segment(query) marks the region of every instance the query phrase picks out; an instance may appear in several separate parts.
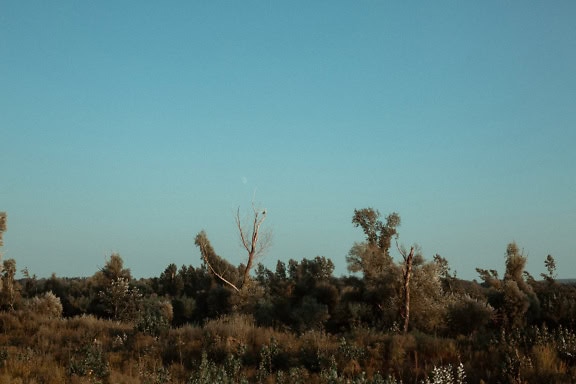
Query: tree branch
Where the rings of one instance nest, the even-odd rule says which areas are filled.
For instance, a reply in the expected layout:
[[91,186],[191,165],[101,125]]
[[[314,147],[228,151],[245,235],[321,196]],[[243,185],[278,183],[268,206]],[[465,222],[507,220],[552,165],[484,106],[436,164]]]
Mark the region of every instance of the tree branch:
[[249,274],[257,257],[261,255],[267,248],[270,242],[270,237],[268,233],[262,234],[260,232],[261,226],[266,217],[266,210],[259,210],[253,202],[252,203],[253,219],[251,220],[250,225],[243,225],[239,208],[236,213],[235,220],[242,246],[246,251],[248,255],[242,278],[242,287],[249,279]]
[[203,232],[196,237],[196,244],[199,246],[201,255],[202,258],[209,269],[214,275],[227,285],[234,289],[234,290],[238,292],[241,290],[237,286],[225,278],[219,273],[214,269],[209,260],[208,255],[209,252],[207,248],[207,239],[202,238]]

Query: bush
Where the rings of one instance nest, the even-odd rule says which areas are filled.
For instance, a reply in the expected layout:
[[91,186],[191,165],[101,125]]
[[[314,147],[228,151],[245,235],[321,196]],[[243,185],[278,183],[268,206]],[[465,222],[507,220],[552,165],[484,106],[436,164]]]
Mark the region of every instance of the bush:
[[479,301],[467,295],[457,298],[448,308],[448,316],[449,334],[457,334],[468,335],[485,327],[489,324],[491,319],[494,315],[494,309],[487,303]]
[[33,297],[28,303],[27,305],[30,310],[39,315],[47,316],[49,318],[61,318],[63,310],[63,307],[60,298],[55,296],[50,290],[42,295]]
[[139,331],[152,336],[157,336],[169,330],[173,315],[172,305],[170,302],[161,300],[146,300],[143,306],[144,308],[138,316],[137,322],[135,327]]

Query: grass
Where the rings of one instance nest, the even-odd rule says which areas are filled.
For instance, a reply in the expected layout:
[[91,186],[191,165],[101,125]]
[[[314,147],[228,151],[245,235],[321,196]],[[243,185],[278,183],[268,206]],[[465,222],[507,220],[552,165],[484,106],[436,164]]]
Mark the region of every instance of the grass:
[[550,331],[544,327],[506,334],[480,344],[462,336],[456,339],[446,338],[415,332],[405,335],[390,331],[384,332],[368,328],[354,328],[349,333],[336,336],[315,329],[301,334],[257,326],[252,316],[238,314],[225,316],[206,322],[203,327],[190,325],[167,329],[160,337],[139,331],[135,324],[99,319],[93,316],[81,316],[67,319],[43,317],[27,309],[11,312],[0,312],[0,383],[174,383],[181,384],[210,382],[231,383],[355,383],[438,382],[447,382],[449,376],[456,380],[456,367],[463,370],[469,382],[510,382],[520,377],[523,381],[557,383],[574,381],[576,370],[572,357],[576,336],[570,329]]

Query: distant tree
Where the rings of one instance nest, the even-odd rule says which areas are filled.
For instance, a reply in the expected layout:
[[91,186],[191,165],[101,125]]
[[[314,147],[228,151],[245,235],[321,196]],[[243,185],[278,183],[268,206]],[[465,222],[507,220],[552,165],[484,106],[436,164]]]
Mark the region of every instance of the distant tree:
[[[7,217],[6,212],[0,212],[0,247],[4,246],[3,245],[3,234],[7,229]],[[0,279],[0,292],[2,292],[3,287],[2,282]],[[3,267],[1,263],[0,266],[0,275],[3,271]],[[0,262],[2,259],[2,254],[0,251]]]
[[513,242],[508,245],[506,255],[506,272],[504,277],[503,286],[506,318],[510,326],[522,326],[526,325],[527,315],[536,316],[533,312],[537,312],[539,308],[539,302],[531,286],[525,280],[524,270],[526,265],[527,260],[520,250],[516,243]]
[[380,280],[383,274],[388,272],[393,262],[389,252],[393,237],[397,235],[397,228],[400,224],[400,217],[397,213],[393,213],[387,216],[385,224],[380,219],[380,212],[371,208],[363,208],[365,209],[355,210],[352,220],[355,227],[361,227],[366,237],[366,241],[362,243],[355,243],[347,256],[348,270],[352,272],[362,272],[368,280],[376,279]]
[[130,269],[124,267],[124,262],[121,256],[117,253],[112,253],[102,268],[94,274],[88,282],[90,294],[89,312],[98,316],[107,316],[119,320],[125,320],[129,318],[131,314],[126,315],[132,310],[126,308],[130,305],[126,301],[131,300],[130,297],[136,297],[136,293],[139,293],[138,289],[131,285],[132,279]]
[[182,290],[179,296],[172,298],[173,314],[173,325],[181,325],[189,322],[202,323],[209,317],[211,312],[208,307],[208,297],[213,288],[216,283],[212,275],[207,269],[205,265],[197,268],[183,265],[178,271],[178,279],[182,281]]
[[396,227],[400,226],[400,216],[395,212],[388,215],[384,224],[380,219],[380,215],[379,211],[372,208],[363,208],[365,209],[355,210],[352,221],[355,227],[361,227],[366,236],[367,243],[371,246],[376,246],[385,253],[388,254],[391,244],[392,238],[397,235]]
[[493,288],[497,290],[501,288],[502,283],[496,270],[489,270],[478,268],[476,268],[476,272],[480,275],[479,276],[482,280],[485,287],[489,288]]
[[289,260],[287,270],[283,263],[278,263],[274,278],[283,285],[284,289],[276,289],[281,298],[274,298],[275,312],[279,319],[295,331],[302,332],[313,329],[324,330],[328,321],[332,317],[339,301],[339,291],[333,279],[334,264],[329,258],[318,256],[313,259],[303,259],[299,262],[293,259]]
[[[453,299],[454,295],[446,284],[445,275],[449,269],[448,264],[438,263],[438,258],[431,261],[425,261],[419,246],[413,245],[409,252],[401,247],[399,251],[403,257],[400,263],[402,271],[402,283],[400,299],[400,312],[401,328],[404,333],[408,332],[409,327],[417,329],[423,332],[434,333],[447,329],[447,321],[448,308]],[[412,252],[412,260],[408,260]]]
[[361,288],[362,304],[372,307],[371,313],[381,315],[373,317],[373,325],[379,324],[388,326],[397,319],[398,311],[398,296],[401,284],[401,269],[395,263],[390,254],[390,247],[393,239],[397,234],[397,228],[400,224],[400,216],[396,213],[389,214],[384,222],[380,221],[380,212],[372,208],[366,208],[355,211],[352,220],[353,226],[361,228],[365,235],[365,241],[353,244],[346,258],[349,272],[361,272],[363,276]]
[[456,287],[455,288],[457,278],[456,276],[456,272],[452,273],[447,259],[436,253],[433,258],[434,263],[436,266],[439,275],[442,281],[443,288],[446,292],[455,293]]
[[130,269],[124,267],[124,262],[121,256],[117,253],[112,253],[109,258],[106,262],[104,267],[99,270],[94,276],[94,278],[98,284],[105,285],[109,285],[110,282],[118,279],[119,278],[123,278],[129,281],[132,279]]
[[[447,300],[442,288],[441,276],[448,273],[449,268],[446,260],[438,257],[435,262],[426,263],[417,246],[413,246],[408,250],[398,245],[398,227],[401,223],[400,216],[396,213],[389,214],[384,222],[380,220],[380,213],[371,207],[354,211],[352,223],[363,230],[367,240],[361,243],[355,243],[347,256],[348,270],[352,272],[362,272],[365,291],[362,305],[370,304],[374,307],[373,312],[380,311],[384,325],[390,326],[392,322],[396,322],[404,333],[408,332],[414,312],[417,326],[422,330],[434,330],[442,326],[447,306]],[[389,253],[393,240],[402,259],[396,263]],[[363,307],[355,305],[356,309]]]
[[142,301],[142,296],[138,289],[134,287],[131,287],[129,281],[124,277],[119,277],[116,279],[111,281],[109,285],[103,290],[99,292],[99,296],[104,304],[106,312],[115,320],[127,321],[134,320],[140,308]]
[[556,271],[556,265],[555,260],[552,255],[549,254],[546,259],[545,261],[545,265],[548,273],[547,274],[543,274],[543,272],[541,275],[545,280],[551,283],[555,283],[555,281],[557,276]]
[[[264,267],[261,263],[257,266],[255,279],[264,290],[264,294],[262,298],[256,305],[254,311],[254,316],[258,324],[265,326],[271,326],[288,325],[292,311],[291,312],[292,305],[291,300],[295,285],[293,280],[288,277],[287,267],[285,263],[279,260],[277,264],[274,272]],[[289,264],[292,265],[292,259]]]
[[508,244],[506,252],[506,259],[505,263],[506,269],[503,279],[499,280],[498,273],[494,270],[487,270],[476,268],[484,283],[491,290],[488,297],[491,305],[498,311],[504,326],[511,328],[515,328],[527,325],[528,316],[532,318],[536,317],[539,310],[539,301],[531,285],[527,283],[524,271],[527,260],[520,250],[516,243],[514,242]]
[[172,263],[163,271],[158,280],[158,284],[157,291],[160,295],[168,295],[172,297],[176,297],[180,295],[184,287],[184,283],[176,265]]
[[402,304],[401,308],[400,313],[403,323],[403,332],[407,334],[408,330],[410,317],[410,282],[412,275],[412,268],[413,264],[415,247],[412,246],[409,253],[399,248],[399,250],[403,258],[402,273]]
[[5,309],[14,310],[17,303],[19,303],[21,297],[20,294],[21,289],[19,283],[15,280],[16,272],[16,261],[13,259],[8,259],[3,261],[2,265],[0,298],[0,307]]
[[0,246],[3,246],[3,234],[7,229],[7,216],[6,212],[0,212]]

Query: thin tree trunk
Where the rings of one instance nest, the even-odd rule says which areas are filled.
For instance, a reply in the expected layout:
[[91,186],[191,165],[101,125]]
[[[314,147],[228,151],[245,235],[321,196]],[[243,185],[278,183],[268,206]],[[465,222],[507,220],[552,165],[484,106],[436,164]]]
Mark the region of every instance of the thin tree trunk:
[[266,211],[261,212],[253,206],[253,210],[254,216],[251,228],[248,232],[244,230],[241,224],[240,214],[238,209],[236,216],[236,222],[242,244],[248,254],[248,258],[246,266],[243,273],[242,283],[242,287],[248,283],[250,278],[250,272],[253,266],[254,260],[269,246],[269,238],[265,238],[264,241],[259,243],[260,227],[265,219]]
[[412,265],[414,253],[414,247],[412,247],[408,256],[403,255],[405,264],[403,270],[403,307],[401,313],[404,322],[403,327],[403,331],[405,334],[408,332],[410,313],[410,282],[412,271]]

